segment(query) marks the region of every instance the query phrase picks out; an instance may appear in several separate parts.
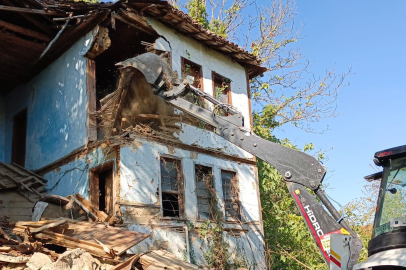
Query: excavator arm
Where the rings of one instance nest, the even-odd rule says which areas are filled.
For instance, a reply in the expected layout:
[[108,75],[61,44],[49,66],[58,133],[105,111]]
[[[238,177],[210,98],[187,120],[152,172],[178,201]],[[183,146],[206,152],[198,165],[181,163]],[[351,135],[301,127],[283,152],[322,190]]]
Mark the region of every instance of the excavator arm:
[[[176,108],[214,127],[216,134],[236,145],[273,166],[285,179],[287,187],[299,210],[326,263],[330,270],[330,263],[341,264],[334,256],[330,256],[330,235],[339,233],[351,235],[350,248],[350,253],[347,269],[351,269],[357,263],[362,246],[361,241],[341,216],[327,197],[321,186],[326,170],[315,158],[305,153],[291,149],[261,138],[248,129],[244,127],[244,118],[238,110],[227,104],[223,104],[199,89],[192,86],[186,81],[180,81],[173,77],[171,70],[159,56],[151,53],[146,53],[117,64],[121,68],[127,70],[121,74],[131,74],[131,70],[136,69],[143,73],[147,81],[152,87],[155,94]],[[182,98],[190,91],[204,98],[217,107],[221,107],[229,115],[221,116],[191,103]],[[321,205],[316,197],[321,201]],[[315,196],[310,193],[314,192]]]

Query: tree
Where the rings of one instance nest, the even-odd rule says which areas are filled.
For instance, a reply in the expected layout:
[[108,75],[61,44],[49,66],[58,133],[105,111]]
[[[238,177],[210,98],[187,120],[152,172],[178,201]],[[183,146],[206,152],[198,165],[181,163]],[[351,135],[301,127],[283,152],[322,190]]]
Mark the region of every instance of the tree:
[[360,255],[359,261],[361,262],[365,261],[368,257],[368,253],[367,249],[369,240],[371,239],[373,224],[378,196],[379,195],[380,181],[372,181],[374,182],[369,182],[363,187],[362,196],[359,198],[355,199],[344,206],[344,211],[346,218],[346,220],[359,236],[363,244],[363,248]]

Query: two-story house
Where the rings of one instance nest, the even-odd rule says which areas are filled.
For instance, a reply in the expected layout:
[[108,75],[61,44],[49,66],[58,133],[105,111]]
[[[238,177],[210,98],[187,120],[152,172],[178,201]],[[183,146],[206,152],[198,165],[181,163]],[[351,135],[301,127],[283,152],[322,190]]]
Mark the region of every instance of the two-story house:
[[[142,74],[135,74],[124,90],[120,80],[121,69],[115,64],[146,52],[153,52],[162,56],[180,77],[192,77],[195,86],[225,103],[230,103],[243,113],[247,129],[252,127],[249,80],[265,71],[255,57],[235,44],[205,29],[185,14],[164,1],[150,0],[95,4],[75,2],[42,0],[22,4],[18,1],[6,1],[11,9],[0,9],[0,83],[0,162],[19,164],[47,179],[46,193],[64,196],[79,193],[108,214],[115,217],[131,230],[151,233],[149,238],[130,249],[132,253],[144,252],[150,249],[166,249],[178,256],[199,265],[206,265],[210,247],[198,231],[212,221],[216,213],[220,212],[224,238],[232,260],[238,260],[251,269],[266,269],[257,168],[255,157],[213,133],[211,127],[175,109],[154,95]],[[210,109],[215,109],[194,95],[187,95],[185,99]],[[123,89],[126,93],[125,99],[120,99]]]

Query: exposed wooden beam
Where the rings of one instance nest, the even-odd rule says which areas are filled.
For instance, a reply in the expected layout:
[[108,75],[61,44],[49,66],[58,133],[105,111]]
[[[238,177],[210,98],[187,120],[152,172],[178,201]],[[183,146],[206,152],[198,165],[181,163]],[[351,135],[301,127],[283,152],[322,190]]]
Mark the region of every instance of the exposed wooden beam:
[[[40,22],[30,14],[23,13],[19,12],[18,14],[27,20],[32,23],[44,32],[51,36],[54,36],[55,34],[51,29],[42,23]],[[9,0],[3,0],[4,3],[12,7],[16,4],[15,3]]]
[[0,27],[4,27],[7,29],[20,34],[34,38],[47,42],[51,42],[51,38],[45,35],[32,30],[31,30],[5,22],[0,20]]
[[12,43],[18,46],[24,47],[35,51],[36,50],[43,51],[46,46],[46,45],[38,43],[31,41],[26,40],[9,34],[0,33],[0,37],[2,41],[7,41]]
[[38,9],[24,8],[19,7],[9,6],[0,5],[0,10],[16,12],[23,13],[29,13],[45,15],[56,15],[56,16],[65,14],[63,12],[49,11],[42,10]]

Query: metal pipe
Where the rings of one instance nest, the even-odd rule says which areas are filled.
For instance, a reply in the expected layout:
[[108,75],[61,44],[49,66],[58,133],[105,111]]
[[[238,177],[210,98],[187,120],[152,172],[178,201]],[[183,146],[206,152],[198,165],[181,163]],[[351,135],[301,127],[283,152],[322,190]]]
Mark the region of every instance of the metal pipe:
[[342,217],[339,212],[338,212],[334,206],[327,197],[324,191],[320,188],[319,187],[316,191],[315,189],[315,193],[319,198],[323,204],[328,210],[335,220],[352,235],[356,237],[357,237],[355,233]]

